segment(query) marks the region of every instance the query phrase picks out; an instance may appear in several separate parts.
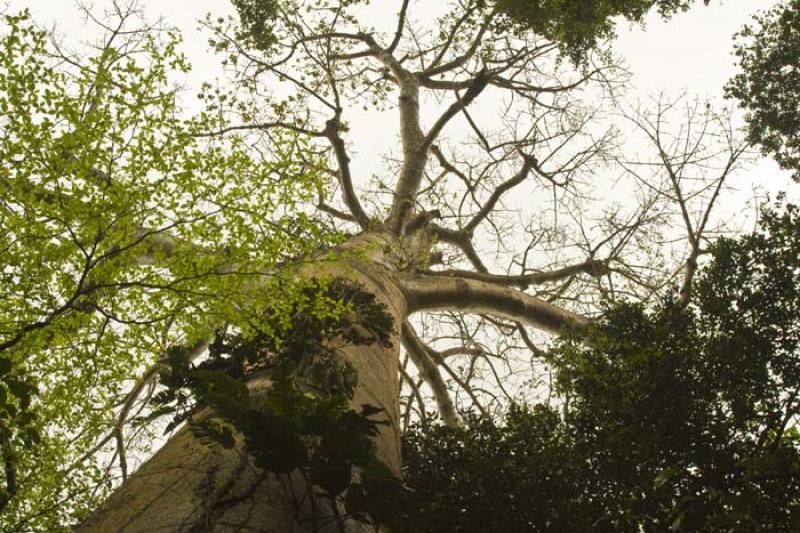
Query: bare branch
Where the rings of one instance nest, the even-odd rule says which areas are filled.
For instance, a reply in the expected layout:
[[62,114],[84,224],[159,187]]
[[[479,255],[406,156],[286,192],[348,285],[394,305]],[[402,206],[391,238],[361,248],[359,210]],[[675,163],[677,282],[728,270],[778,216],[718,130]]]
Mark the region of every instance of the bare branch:
[[471,236],[463,231],[455,231],[432,224],[430,228],[436,238],[443,242],[457,246],[478,272],[484,273],[488,273],[488,270],[478,255],[471,241]]
[[463,97],[459,97],[454,103],[449,106],[437,120],[426,135],[422,142],[422,148],[426,150],[430,148],[447,123],[457,114],[468,106],[481,94],[488,84],[492,76],[491,72],[484,67],[469,83],[467,90]]
[[421,340],[414,329],[408,322],[404,321],[401,332],[402,343],[414,364],[420,370],[420,375],[431,389],[442,419],[448,427],[459,427],[461,423],[445,383],[433,358],[429,349]]
[[363,209],[354,190],[350,168],[350,159],[346,152],[344,142],[339,134],[341,128],[338,112],[337,116],[326,123],[326,127],[324,131],[325,135],[332,144],[339,168],[338,177],[341,185],[345,203],[350,211],[356,222],[365,230],[369,227],[369,218]]
[[[483,37],[494,19],[494,13],[491,13],[482,23],[478,30],[469,47],[461,54],[452,60],[442,64],[441,62],[448,49],[449,45],[455,37],[458,31],[458,25],[450,33],[447,44],[426,70],[420,73],[420,78],[429,78],[459,68],[468,62],[475,54],[482,41]],[[465,10],[463,21],[470,16],[472,10]]]
[[464,231],[471,234],[475,229],[494,209],[503,194],[517,185],[523,182],[528,175],[530,171],[536,163],[535,158],[527,156],[523,154],[523,165],[519,172],[511,178],[497,186],[489,198],[479,211],[464,227]]
[[324,212],[329,214],[334,217],[348,222],[355,222],[355,218],[351,215],[337,209],[321,200],[317,203],[317,208]]
[[653,112],[637,109],[634,113],[625,115],[649,140],[656,153],[655,161],[666,175],[667,187],[663,188],[651,185],[646,177],[641,177],[630,167],[637,163],[621,162],[625,169],[652,188],[655,193],[665,198],[678,209],[684,227],[689,249],[683,265],[683,277],[679,291],[679,301],[683,304],[688,303],[693,280],[698,268],[698,258],[702,252],[701,243],[713,209],[727,180],[740,164],[740,160],[750,147],[746,142],[738,138],[731,123],[731,118],[726,112],[716,113],[711,108],[710,102],[690,101],[682,109],[683,124],[678,134],[672,134],[667,128],[669,114],[675,111],[682,98],[666,102],[660,97]]
[[411,0],[404,0],[398,15],[397,28],[393,39],[387,50],[389,53],[393,53],[397,47],[400,42],[405,24],[407,13],[408,7]]
[[278,121],[271,121],[269,122],[230,126],[218,130],[207,132],[195,133],[194,137],[216,137],[224,135],[228,133],[239,131],[262,131],[275,128],[284,129],[313,137],[322,137],[326,136],[326,131],[318,131],[298,126],[294,124]]

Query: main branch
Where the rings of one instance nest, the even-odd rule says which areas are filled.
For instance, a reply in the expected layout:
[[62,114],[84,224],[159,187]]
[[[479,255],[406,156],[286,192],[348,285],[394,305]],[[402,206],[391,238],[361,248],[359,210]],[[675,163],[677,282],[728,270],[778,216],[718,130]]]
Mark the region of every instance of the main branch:
[[586,318],[521,291],[509,287],[462,277],[450,277],[415,274],[400,274],[398,278],[407,298],[409,313],[424,311],[456,310],[472,314],[485,314],[522,322],[551,333],[559,333],[569,324],[588,324]]

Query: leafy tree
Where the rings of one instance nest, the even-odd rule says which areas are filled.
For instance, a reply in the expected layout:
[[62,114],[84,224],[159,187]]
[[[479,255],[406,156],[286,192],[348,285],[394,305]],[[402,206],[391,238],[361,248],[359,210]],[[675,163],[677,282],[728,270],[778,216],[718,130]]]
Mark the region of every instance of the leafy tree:
[[[687,10],[691,6],[692,0],[605,0],[601,1],[527,0],[483,0],[476,4],[485,10],[494,10],[499,16],[495,22],[497,29],[521,33],[531,30],[559,44],[563,53],[577,63],[586,59],[589,51],[596,49],[602,41],[615,37],[614,28],[620,18],[633,22],[642,22],[646,14],[655,7],[663,17],[667,18],[678,12]],[[278,14],[277,4],[272,0],[232,0],[241,19],[244,31],[238,38],[246,40],[257,49],[268,50],[277,43],[272,27]]]
[[206,329],[233,320],[245,328],[250,314],[268,294],[279,292],[291,300],[286,278],[279,282],[280,262],[304,250],[316,248],[326,234],[324,227],[286,206],[312,197],[321,184],[318,169],[294,155],[305,150],[302,138],[288,134],[277,140],[271,155],[259,160],[242,139],[208,140],[196,136],[197,128],[224,124],[212,105],[193,119],[181,116],[169,78],[188,69],[175,33],[131,29],[125,12],[99,49],[80,57],[59,47],[24,14],[4,16],[0,50],[0,281],[0,453],[4,466],[0,490],[1,530],[57,530],[76,520],[108,493],[109,476],[94,454],[100,450],[115,454],[124,478],[128,472],[126,446],[137,447],[123,427],[137,412],[136,396],[126,396],[135,381],[147,388],[149,370],[169,345],[179,342],[199,346],[207,341]]
[[278,15],[278,6],[276,0],[232,0],[241,20],[243,29],[238,38],[244,39],[255,49],[268,50],[276,44],[276,38],[271,29],[275,19]]
[[711,248],[712,260],[696,281],[694,301],[687,307],[670,298],[647,310],[640,305],[623,304],[609,310],[602,321],[561,339],[551,353],[560,389],[568,400],[560,414],[547,405],[512,409],[501,426],[479,416],[469,420],[466,429],[419,427],[405,437],[406,481],[414,488],[424,506],[420,513],[424,531],[600,531],[796,531],[800,523],[800,435],[796,428],[800,387],[800,288],[796,275],[800,266],[800,208],[789,204],[784,210],[766,211],[760,231],[737,239],[721,239]]
[[[542,369],[547,336],[590,321],[602,311],[601,301],[650,300],[679,278],[686,298],[715,219],[710,214],[746,151],[728,117],[702,103],[657,102],[630,115],[648,144],[649,156],[617,150],[624,142],[604,119],[623,85],[624,73],[602,46],[586,50],[579,67],[562,60],[564,45],[557,32],[521,25],[509,32],[508,17],[479,0],[441,4],[435,17],[420,3],[398,1],[398,15],[385,32],[369,27],[362,16],[370,2],[354,0],[263,2],[241,0],[239,19],[208,19],[212,47],[223,56],[230,80],[200,91],[206,109],[193,119],[181,116],[181,97],[167,82],[171,72],[185,68],[173,36],[135,23],[116,3],[105,42],[87,57],[76,57],[22,20],[9,19],[6,61],[8,158],[4,156],[3,245],[10,247],[11,292],[4,307],[12,409],[34,413],[15,424],[9,443],[24,450],[11,461],[27,482],[8,482],[4,529],[95,530],[363,530],[375,525],[413,526],[401,475],[400,435],[414,416],[425,419],[433,402],[449,426],[461,425],[460,411],[496,412],[541,386],[537,376],[526,380],[523,369]],[[366,107],[378,132],[395,123],[399,149],[379,172],[363,169],[353,155],[358,133],[350,119]],[[535,423],[552,430],[553,456],[561,452],[556,421],[545,411]],[[24,447],[30,424],[39,424],[40,447]],[[631,194],[606,202],[612,184]],[[134,471],[128,460],[153,455]],[[687,127],[668,128],[676,113]],[[677,223],[684,235],[662,234]],[[554,3],[552,17],[569,16]],[[372,150],[371,129],[361,153]],[[17,181],[14,164],[26,170]]]
[[735,97],[747,112],[750,140],[759,145],[764,153],[772,156],[783,168],[793,171],[794,180],[800,180],[800,103],[800,20],[800,1],[788,0],[777,5],[755,18],[755,24],[746,26],[737,35],[735,51],[738,58],[740,71],[727,85],[726,92],[729,97]]
[[560,44],[565,54],[577,63],[584,59],[589,51],[597,48],[601,41],[614,37],[614,28],[620,17],[632,22],[642,22],[646,14],[654,7],[665,18],[690,7],[692,0],[605,0],[601,1],[581,0],[575,1],[553,0],[495,0],[489,4],[506,18],[501,19],[501,25],[508,25],[509,29],[532,30]]

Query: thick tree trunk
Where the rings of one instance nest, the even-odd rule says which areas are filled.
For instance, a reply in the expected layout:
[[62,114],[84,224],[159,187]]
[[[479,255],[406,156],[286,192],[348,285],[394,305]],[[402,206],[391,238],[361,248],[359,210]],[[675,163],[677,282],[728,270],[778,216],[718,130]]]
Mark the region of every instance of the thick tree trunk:
[[[211,448],[198,442],[189,430],[181,430],[158,452],[117,489],[102,507],[76,530],[82,532],[227,531],[293,532],[298,531],[357,531],[365,529],[360,523],[336,519],[338,511],[327,498],[317,496],[298,471],[288,477],[268,474],[257,469],[241,443],[232,449]],[[338,276],[354,281],[384,304],[394,323],[390,348],[377,344],[340,348],[339,355],[351,363],[358,374],[358,384],[351,404],[358,411],[365,403],[382,408],[389,421],[376,438],[377,457],[399,477],[401,468],[400,450],[398,361],[401,326],[409,313],[449,308],[519,320],[547,331],[558,332],[565,324],[586,322],[582,318],[525,293],[505,286],[457,276],[431,276],[412,272],[400,273],[393,261],[403,264],[403,258],[425,256],[417,250],[395,250],[402,242],[411,247],[430,246],[429,238],[395,240],[390,234],[365,233],[355,237],[336,251],[355,253],[336,261],[321,260],[302,267],[301,274],[309,276]],[[248,383],[254,397],[270,385],[264,378],[252,377]]]
[[[325,498],[315,496],[298,472],[289,477],[265,473],[254,467],[241,443],[232,449],[210,448],[198,442],[185,428],[167,442],[160,451],[144,464],[77,530],[82,532],[233,531],[289,532],[298,531],[342,531],[341,522],[333,518],[337,512]],[[398,374],[399,330],[406,313],[406,302],[390,270],[381,265],[381,259],[373,256],[378,262],[350,261],[347,267],[311,267],[318,273],[343,275],[359,283],[386,305],[396,322],[391,349],[377,344],[343,348],[341,353],[358,371],[358,384],[352,403],[358,409],[364,403],[383,408],[391,423],[383,427],[376,441],[379,459],[400,475],[399,392]],[[269,385],[263,380],[252,379],[248,384],[253,394]],[[343,527],[348,531],[361,530],[360,524],[350,522]]]

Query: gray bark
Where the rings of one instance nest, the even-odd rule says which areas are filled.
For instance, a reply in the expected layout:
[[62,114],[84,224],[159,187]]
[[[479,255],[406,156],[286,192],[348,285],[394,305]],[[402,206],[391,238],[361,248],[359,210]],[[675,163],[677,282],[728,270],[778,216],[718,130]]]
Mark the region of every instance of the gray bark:
[[552,333],[558,333],[567,323],[586,324],[588,319],[528,294],[511,288],[479,280],[452,276],[423,275],[419,274],[409,275],[403,274],[399,278],[406,297],[409,312],[448,310],[456,310],[472,314],[485,314],[516,321],[520,321]]
[[[233,449],[210,448],[197,441],[189,430],[180,431],[120,486],[100,509],[76,530],[82,532],[239,531],[285,532],[362,530],[364,526],[356,522],[335,520],[337,511],[325,497],[317,496],[300,473],[280,477],[255,468],[241,443]],[[339,355],[351,363],[358,373],[358,385],[351,403],[357,411],[364,404],[382,407],[390,423],[381,427],[376,439],[377,457],[399,477],[401,473],[399,387],[398,368],[401,327],[406,317],[412,312],[448,308],[521,320],[549,331],[557,331],[570,321],[582,322],[580,317],[515,289],[478,280],[447,276],[432,276],[411,272],[397,273],[398,261],[393,254],[393,237],[387,234],[366,233],[355,237],[337,251],[358,250],[360,258],[333,262],[323,261],[303,267],[303,275],[345,277],[354,281],[384,304],[395,323],[389,349],[377,344],[340,348]],[[248,384],[253,395],[269,386],[266,380],[253,378]],[[407,250],[399,253],[400,259],[408,254]],[[417,239],[417,243],[430,242],[426,239]]]

